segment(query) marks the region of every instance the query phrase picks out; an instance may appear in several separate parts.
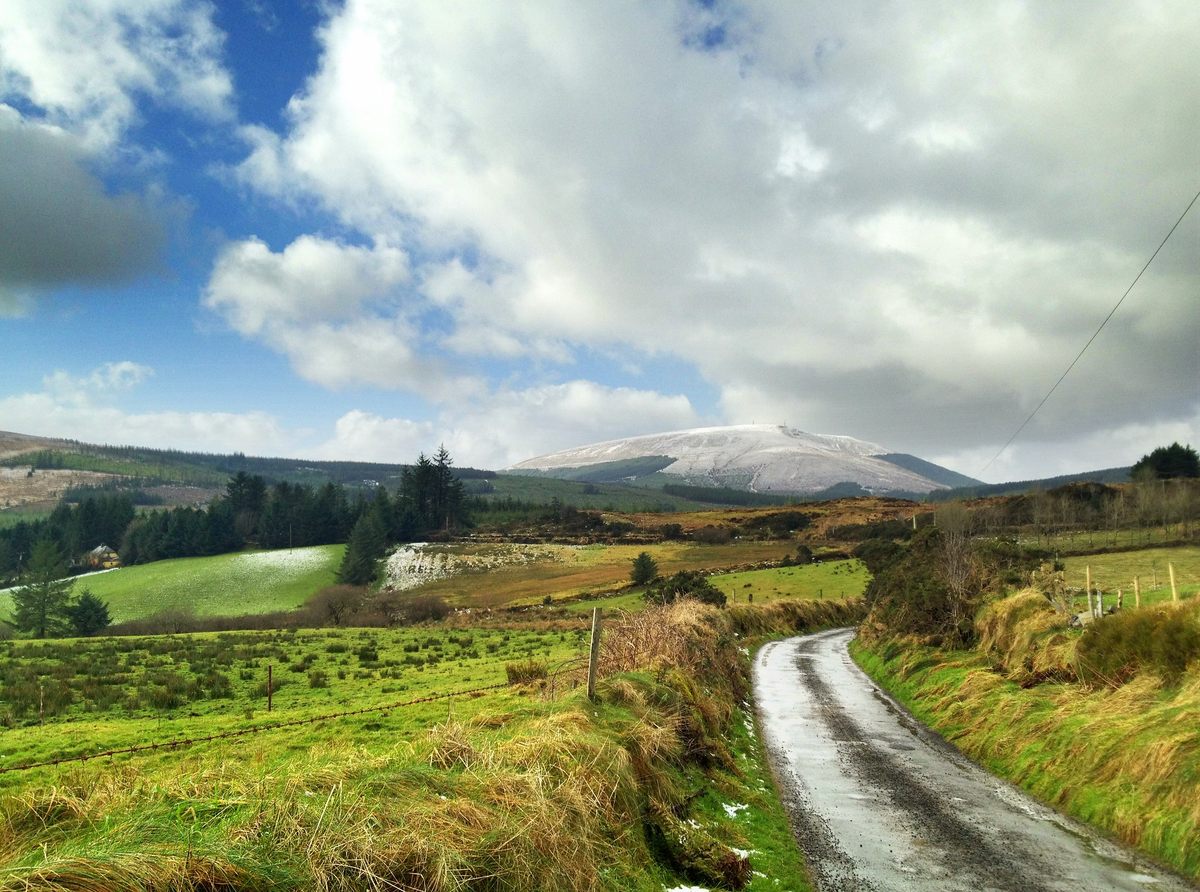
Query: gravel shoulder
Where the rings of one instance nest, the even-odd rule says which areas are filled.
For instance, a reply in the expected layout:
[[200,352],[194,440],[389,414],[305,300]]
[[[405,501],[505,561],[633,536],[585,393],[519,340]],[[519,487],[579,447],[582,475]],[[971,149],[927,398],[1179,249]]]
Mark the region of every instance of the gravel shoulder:
[[1039,890],[1187,890],[1196,888],[1032,799],[1013,786],[984,771],[920,723],[878,687],[852,662],[846,647],[854,632],[844,629],[770,643],[759,650],[754,671],[755,694],[764,741],[795,832],[820,890],[955,890],[1025,892]]

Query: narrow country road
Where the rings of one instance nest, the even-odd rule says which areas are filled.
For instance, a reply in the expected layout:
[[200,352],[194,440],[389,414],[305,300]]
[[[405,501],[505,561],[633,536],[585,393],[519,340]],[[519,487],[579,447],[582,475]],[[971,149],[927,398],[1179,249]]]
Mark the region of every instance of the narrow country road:
[[768,644],[757,654],[754,685],[764,739],[798,839],[822,892],[941,890],[1032,892],[1039,890],[1171,890],[1195,888],[1037,802],[978,767],[914,719],[855,666],[846,650],[853,631],[842,629]]

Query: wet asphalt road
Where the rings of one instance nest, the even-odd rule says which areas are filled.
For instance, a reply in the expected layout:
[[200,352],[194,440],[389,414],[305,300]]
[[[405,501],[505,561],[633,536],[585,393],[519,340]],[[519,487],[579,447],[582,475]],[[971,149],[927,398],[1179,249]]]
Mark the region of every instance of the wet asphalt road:
[[755,666],[755,693],[763,735],[797,837],[822,892],[953,890],[1024,892],[1040,890],[1163,890],[1191,890],[1195,888],[1039,803],[975,765],[909,715],[855,666],[846,650],[852,630],[837,630],[768,644],[759,652]]

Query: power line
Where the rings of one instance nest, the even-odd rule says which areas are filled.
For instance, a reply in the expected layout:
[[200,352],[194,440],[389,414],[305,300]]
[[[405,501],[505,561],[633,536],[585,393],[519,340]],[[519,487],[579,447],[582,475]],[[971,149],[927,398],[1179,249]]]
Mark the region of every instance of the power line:
[[981,476],[1014,441],[1043,406],[1082,357],[1125,300],[1191,209],[1200,198],[1199,190],[1172,226],[1153,253],[1140,270],[1124,293],[1066,369],[1034,409],[991,459],[977,473]]

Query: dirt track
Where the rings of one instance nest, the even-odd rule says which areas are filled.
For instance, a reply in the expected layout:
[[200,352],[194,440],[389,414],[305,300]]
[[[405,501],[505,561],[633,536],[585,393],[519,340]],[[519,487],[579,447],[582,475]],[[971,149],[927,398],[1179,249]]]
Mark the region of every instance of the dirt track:
[[1012,786],[983,771],[923,726],[879,689],[852,663],[846,648],[852,631],[838,630],[769,644],[760,651],[755,666],[755,691],[764,737],[796,834],[822,892],[861,890],[1002,890],[1006,892],[1045,890],[1185,890],[1194,888],[1031,799]]

